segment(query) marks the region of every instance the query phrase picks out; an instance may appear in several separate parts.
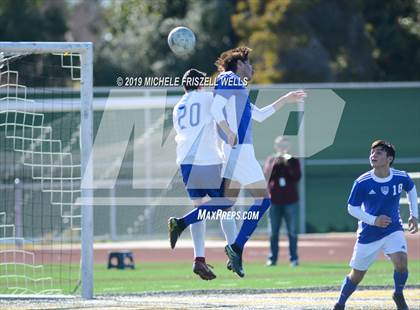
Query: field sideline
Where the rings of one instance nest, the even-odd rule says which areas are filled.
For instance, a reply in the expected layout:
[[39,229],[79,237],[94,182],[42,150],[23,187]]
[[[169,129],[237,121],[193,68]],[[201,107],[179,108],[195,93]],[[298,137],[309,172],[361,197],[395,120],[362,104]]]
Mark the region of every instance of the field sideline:
[[[189,235],[189,231],[185,231],[178,242],[175,250],[170,249],[168,240],[131,241],[113,242],[99,242],[94,244],[94,257],[95,263],[106,264],[109,252],[113,251],[128,250],[133,252],[136,263],[153,262],[187,262],[192,261],[193,254],[192,243]],[[351,256],[356,238],[356,233],[328,233],[326,234],[305,234],[299,236],[299,257],[301,262],[348,262]],[[264,263],[266,259],[269,248],[269,242],[266,235],[260,235],[255,237],[247,243],[244,253],[245,262],[257,262]],[[227,259],[224,251],[225,241],[219,240],[206,240],[206,256],[209,263],[223,262]],[[409,260],[420,260],[420,233],[413,235],[407,233],[405,234],[408,246]],[[72,246],[73,250],[65,245],[58,245],[63,254],[67,253],[71,262],[76,264],[80,262],[80,251],[76,246]],[[288,261],[288,244],[287,239],[283,233],[280,244],[279,260],[283,262]],[[44,251],[48,254],[38,263],[58,263],[58,261],[48,260],[51,247],[47,247]],[[40,257],[43,250],[31,250]],[[382,260],[386,259],[382,254],[377,259]]]
[[[192,291],[165,293],[118,295],[98,295],[95,299],[86,301],[79,298],[28,298],[0,299],[3,309],[133,309],[212,309],[285,309],[294,310],[301,309],[308,310],[331,309],[337,299],[337,291],[332,288],[289,290],[247,290],[218,292],[214,291]],[[347,310],[378,309],[385,310],[396,308],[391,299],[391,287],[361,287],[347,303]],[[404,291],[410,309],[420,309],[420,286],[414,287],[410,286]]]
[[[59,309],[78,308],[101,309],[133,308],[138,309],[298,309],[330,309],[335,302],[343,277],[349,270],[348,263],[355,239],[355,234],[300,235],[299,252],[302,265],[296,268],[291,268],[287,262],[287,240],[281,239],[280,264],[274,267],[265,267],[264,264],[268,249],[268,240],[251,240],[245,252],[245,265],[246,277],[241,279],[225,268],[226,257],[223,252],[224,241],[207,241],[207,254],[208,262],[213,264],[217,279],[207,282],[201,280],[191,272],[192,253],[191,242],[185,235],[180,241],[175,250],[170,250],[168,240],[158,241],[95,243],[95,268],[94,272],[95,286],[95,300],[86,301],[77,297],[65,298],[23,298],[19,296],[0,300],[6,309]],[[349,301],[347,309],[396,309],[391,298],[393,284],[392,273],[392,264],[381,255],[379,259],[368,272],[360,288]],[[420,309],[420,235],[406,235],[409,249],[409,265],[410,275],[407,285],[406,296],[411,309]],[[108,251],[129,250],[134,251],[136,270],[108,270],[106,266]],[[77,270],[77,262],[72,269]]]

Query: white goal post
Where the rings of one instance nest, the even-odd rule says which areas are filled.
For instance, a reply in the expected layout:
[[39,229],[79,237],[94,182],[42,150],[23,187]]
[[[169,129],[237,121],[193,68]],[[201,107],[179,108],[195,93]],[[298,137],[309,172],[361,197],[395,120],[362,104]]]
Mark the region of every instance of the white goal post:
[[81,269],[82,297],[86,299],[93,299],[93,215],[92,202],[93,197],[92,182],[92,168],[88,163],[91,152],[93,140],[93,110],[92,106],[93,98],[93,46],[91,42],[0,42],[0,53],[13,54],[36,54],[57,53],[62,54],[71,53],[75,53],[80,55],[80,69],[81,123],[80,141],[81,147],[81,168],[83,184],[81,191],[82,201],[86,202],[81,207]]

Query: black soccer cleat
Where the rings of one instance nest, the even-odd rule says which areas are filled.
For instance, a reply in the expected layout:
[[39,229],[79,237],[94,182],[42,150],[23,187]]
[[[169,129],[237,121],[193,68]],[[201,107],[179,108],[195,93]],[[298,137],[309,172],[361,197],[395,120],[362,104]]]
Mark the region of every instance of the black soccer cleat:
[[336,303],[333,308],[333,310],[345,310],[345,306],[340,304]]
[[226,264],[226,268],[230,271],[232,271],[232,268],[230,260],[228,260]]
[[201,279],[209,281],[210,280],[212,280],[216,278],[216,276],[210,268],[212,268],[214,267],[210,265],[200,261],[194,261],[193,266],[193,272],[198,275]]
[[183,230],[180,227],[178,221],[180,221],[176,218],[172,217],[168,219],[168,228],[170,243],[171,248],[174,249],[177,241],[181,234]]
[[242,265],[242,260],[241,256],[234,251],[230,245],[225,246],[225,252],[229,259],[229,261],[227,265],[228,270],[230,265],[231,270],[236,273],[239,277],[243,278],[245,276]]
[[406,302],[403,294],[401,293],[396,293],[394,292],[392,296],[393,299],[397,307],[397,310],[409,310],[408,306]]

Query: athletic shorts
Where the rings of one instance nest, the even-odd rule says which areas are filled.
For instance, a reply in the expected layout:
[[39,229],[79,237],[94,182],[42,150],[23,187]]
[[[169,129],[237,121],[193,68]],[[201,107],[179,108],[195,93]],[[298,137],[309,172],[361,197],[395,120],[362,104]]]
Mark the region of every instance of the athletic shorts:
[[265,182],[265,178],[261,166],[255,157],[254,148],[252,144],[243,144],[237,145],[233,148],[228,144],[224,143],[223,148],[224,157],[225,157],[222,174],[224,178],[236,181],[243,185],[247,185],[261,181]]
[[208,196],[213,198],[218,197],[223,197],[224,189],[224,184],[223,180],[221,176],[222,164],[212,165],[201,165],[181,164],[180,168],[183,180],[189,196],[193,200],[198,198],[202,198],[208,195]]
[[353,255],[349,265],[354,269],[362,271],[366,271],[369,267],[377,258],[382,249],[382,251],[389,259],[389,255],[398,252],[403,252],[407,253],[407,244],[404,235],[404,231],[396,231],[379,240],[369,243],[365,244],[361,244],[357,242],[354,247]]

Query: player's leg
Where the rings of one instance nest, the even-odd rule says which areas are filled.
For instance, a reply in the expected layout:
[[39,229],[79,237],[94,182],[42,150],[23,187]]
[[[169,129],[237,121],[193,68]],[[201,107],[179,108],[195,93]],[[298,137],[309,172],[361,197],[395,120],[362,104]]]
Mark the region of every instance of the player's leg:
[[[220,223],[225,236],[225,241],[226,239],[227,244],[231,244],[235,241],[237,234],[237,229],[236,220],[232,218],[221,218]],[[231,264],[229,260],[228,260],[227,264],[227,268],[228,270],[232,270]]]
[[205,256],[205,244],[204,240],[205,232],[205,227],[206,221],[201,221],[190,225],[190,231],[193,243],[194,251],[194,256],[195,260],[203,260],[204,262]]
[[298,203],[293,203],[289,204],[283,206],[284,210],[284,216],[288,232],[289,248],[289,252],[290,256],[289,258],[291,266],[298,266],[299,263],[297,251],[297,246],[298,238],[297,227]]
[[224,178],[224,196],[234,202],[236,202],[237,198],[238,198],[241,187],[241,184],[238,182],[230,179]]
[[[229,179],[223,179],[224,188],[222,192],[224,197],[228,199],[232,202],[232,206],[235,203],[239,194],[241,186],[238,182],[233,181]],[[237,229],[235,220],[232,221],[228,220],[221,220],[222,227],[225,234],[226,240],[228,245],[234,243],[237,236]]]
[[396,252],[398,253],[394,253],[390,254],[390,257],[393,263],[394,267],[394,271],[395,291],[397,293],[402,293],[403,290],[408,277],[407,258],[407,254],[403,252]]
[[267,266],[272,266],[276,265],[278,257],[279,248],[278,244],[279,240],[279,232],[281,227],[282,213],[282,207],[278,205],[273,204],[269,210],[270,230],[270,253],[268,259],[266,263]]
[[381,250],[384,243],[384,239],[380,239],[380,240],[366,244],[361,244],[357,242],[354,247],[353,254],[350,263],[351,271],[344,279],[340,291],[340,295],[338,300],[334,307],[335,310],[340,310],[345,308],[345,304],[348,299],[356,289],[358,284],[361,282],[364,276],[371,264],[375,261],[379,254]]
[[402,292],[404,286],[407,278],[408,277],[407,258],[407,254],[404,252],[396,252],[398,253],[394,253],[390,254],[390,257],[393,263],[395,273],[400,274],[396,276],[395,275],[394,273],[394,278],[396,277],[400,279],[402,281],[397,281],[395,289],[396,292]]
[[249,214],[257,214],[257,217],[251,216],[245,218],[238,234],[236,238],[234,243],[225,247],[225,251],[230,261],[231,266],[233,271],[239,275],[240,277],[244,277],[244,273],[242,265],[242,255],[245,244],[255,230],[259,221],[262,217],[267,209],[269,208],[271,201],[268,197],[268,193],[265,187],[265,182],[262,181],[255,183],[245,187],[250,190],[252,197],[257,198],[255,204],[248,210]]
[[367,270],[362,270],[352,269],[348,276],[347,277],[352,283],[353,284],[357,286],[363,279],[365,274],[366,274]]
[[[265,178],[263,173],[261,167],[255,157],[253,146],[249,144],[243,144],[233,149],[227,146],[224,147],[225,153],[229,159],[227,163],[224,167],[224,176],[233,181],[230,182],[230,188],[234,187],[239,189],[242,184],[251,194],[255,200],[255,204],[248,209],[249,214],[255,214],[255,217],[246,217],[244,220],[237,237],[233,244],[226,246],[225,251],[231,263],[233,271],[241,277],[244,276],[242,265],[242,253],[245,244],[256,228],[259,221],[267,210],[271,203],[267,189]],[[236,160],[231,160],[233,158]],[[235,196],[237,196],[238,191]]]
[[[221,227],[223,232],[225,236],[225,238],[228,244],[233,243],[236,237],[237,232],[235,219],[231,218],[226,218],[222,216],[220,220]],[[225,184],[229,184],[228,183],[227,181],[223,179],[221,184],[219,188],[217,189],[209,189],[208,191],[208,195],[212,198],[220,198],[225,196]],[[230,200],[232,205],[236,199],[236,196],[235,198]],[[232,208],[227,208],[223,210],[227,212],[232,210],[230,209]]]
[[[225,237],[227,244],[230,244],[234,242],[237,235],[237,229],[236,222],[234,218],[223,218],[223,216],[220,220],[221,227]],[[228,209],[225,211],[230,211],[230,209]]]
[[[259,162],[256,160],[253,145],[249,144],[244,144],[232,149],[228,149],[230,155],[228,163],[225,168],[225,173],[231,174],[231,179],[245,187],[255,200],[255,203],[248,210],[249,214],[257,214],[256,218],[245,218],[234,244],[231,246],[237,248],[241,254],[245,244],[256,228],[259,221],[270,206],[271,202],[267,188],[266,180]],[[232,155],[236,160],[233,167],[229,165]]]
[[[193,243],[194,251],[194,255],[195,259],[199,258],[200,259],[204,259],[205,255],[205,243],[204,239],[205,233],[205,222],[207,221],[201,221],[190,225],[190,230]],[[192,200],[194,206],[196,207],[203,203],[203,199],[196,199]]]
[[222,197],[216,197],[218,198],[213,198],[206,202],[195,208],[179,220],[180,220],[180,224],[183,229],[188,226],[201,220],[205,218],[207,214],[211,214],[212,212],[216,212],[220,209],[225,210],[233,206],[234,202],[226,198]]
[[394,291],[392,297],[397,306],[398,310],[408,309],[408,306],[406,302],[403,294],[403,290],[405,286],[406,282],[408,278],[407,259],[407,254],[404,252],[397,252],[389,255],[393,263],[394,267],[394,272],[393,276],[394,280]]
[[[213,165],[206,168],[202,168],[198,173],[202,187],[203,187],[210,198],[211,196],[211,200],[199,206],[183,217],[183,221],[187,226],[200,220],[200,214],[202,218],[202,216],[209,213],[216,212],[221,209],[225,210],[233,206],[237,195],[230,199],[229,196],[225,196],[224,193],[226,186],[226,180],[222,178],[222,165]],[[199,183],[197,180],[193,183]]]
[[[193,200],[204,197],[212,190],[220,191],[220,189],[223,184],[221,176],[221,165],[203,166],[185,165],[181,165],[181,171],[184,183],[187,189],[189,197]],[[207,202],[196,207],[182,218],[177,218],[171,217],[168,221],[169,235],[171,248],[174,248],[178,239],[187,226],[202,220],[208,212],[214,212],[220,209],[225,209],[230,208],[233,204],[233,202],[218,195]]]
[[[211,198],[209,201],[203,203],[184,216],[182,220],[187,226],[200,220],[200,215],[215,212],[221,209],[225,211],[229,210],[234,205],[237,196],[239,192],[234,192],[230,193],[228,189],[227,189],[230,185],[229,181],[221,177],[221,172],[222,166],[218,165],[204,174],[204,178],[209,178],[216,179],[216,182],[211,182],[214,187],[208,188],[205,191],[207,195]],[[233,234],[236,238],[236,222],[229,220],[222,220],[221,224],[227,240],[233,239]],[[227,195],[233,195],[231,197]]]
[[[187,226],[192,224],[201,220],[202,217],[209,213],[215,212],[221,209],[229,209],[234,203],[234,201],[224,198],[223,192],[225,188],[225,182],[222,177],[222,165],[200,166],[194,166],[189,173],[186,181],[184,176],[184,181],[188,189],[189,190],[193,190],[198,187],[202,191],[209,195],[212,199],[196,207],[181,219],[181,225]],[[183,175],[187,173],[183,173]]]
[[[244,275],[242,268],[242,249],[238,248],[234,243],[236,239],[237,235],[233,239],[228,241],[228,245],[225,248],[225,252],[228,257],[227,268],[232,271],[243,277]],[[233,202],[235,202],[239,194],[241,187],[240,183],[236,181],[230,179],[224,178],[224,196]]]
[[386,237],[386,241],[384,245],[384,252],[391,260],[394,266],[394,272],[393,276],[394,280],[394,286],[393,299],[397,306],[397,309],[408,309],[403,293],[404,288],[408,277],[408,269],[407,248],[407,244],[404,235],[403,231],[398,231],[391,234]]
[[[205,257],[205,227],[206,221],[200,221],[191,225],[190,226],[190,230],[193,243],[194,253],[194,260],[193,264],[192,269],[195,274],[199,275],[201,279],[206,280],[212,280],[216,278],[216,276],[211,270],[206,262]],[[202,199],[196,199],[192,201],[194,206],[198,206],[202,204],[204,200]]]
[[[211,280],[217,277],[209,268],[210,265],[206,265],[204,254],[204,245],[205,227],[204,225],[205,221],[200,221],[190,225],[192,235],[194,243],[195,259],[193,267],[193,272],[199,275],[202,279],[207,280]],[[227,242],[233,242],[236,236],[236,224],[234,219],[230,219],[221,217],[221,223],[222,229],[225,235]],[[207,195],[212,198],[219,198],[223,197],[224,193],[224,181],[222,181],[218,188],[213,188],[205,189]],[[197,209],[206,203],[204,199],[199,200],[194,200],[194,205]],[[214,172],[213,170],[206,174],[208,178]],[[220,168],[216,176],[221,176]],[[194,240],[195,237],[198,240]]]
[[248,210],[248,214],[258,214],[258,217],[245,218],[242,225],[237,237],[234,244],[242,250],[249,239],[255,230],[257,226],[259,221],[263,216],[266,211],[267,211],[271,204],[271,200],[269,197],[265,181],[258,181],[258,182],[247,185],[245,187],[248,191],[255,199],[255,203]]
[[338,300],[333,309],[336,310],[340,310],[345,309],[345,304],[348,299],[356,289],[358,284],[360,283],[364,276],[367,270],[362,270],[352,269],[350,273],[344,278],[342,285],[340,289],[340,296]]

